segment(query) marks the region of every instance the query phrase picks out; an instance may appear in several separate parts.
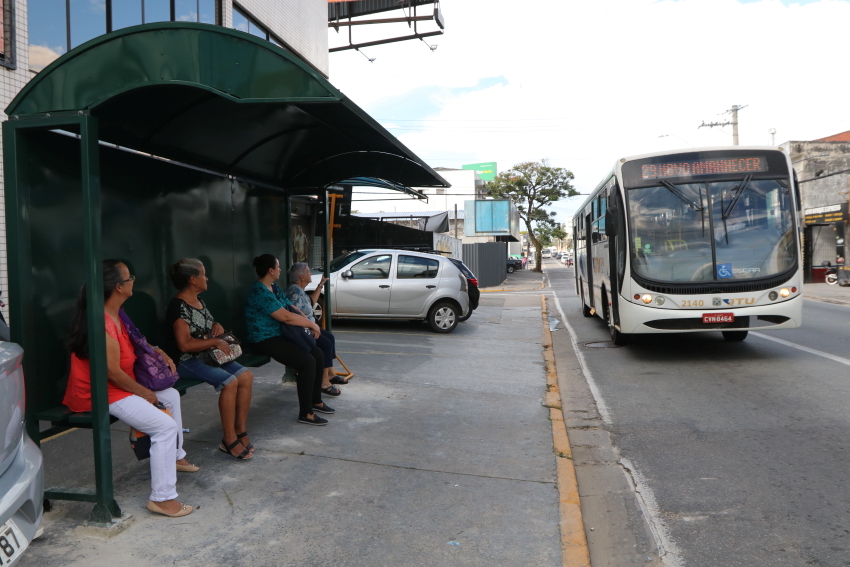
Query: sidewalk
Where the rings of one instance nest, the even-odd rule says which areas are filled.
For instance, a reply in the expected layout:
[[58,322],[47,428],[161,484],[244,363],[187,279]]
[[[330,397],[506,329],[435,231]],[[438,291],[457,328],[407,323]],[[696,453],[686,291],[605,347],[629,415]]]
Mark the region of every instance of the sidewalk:
[[544,285],[544,274],[524,269],[507,274],[506,280],[501,285],[491,287],[481,288],[481,292],[514,291],[525,291],[542,289]]
[[[423,324],[404,322],[346,322],[335,325],[338,352],[356,375],[340,397],[326,399],[337,411],[325,428],[297,425],[295,385],[280,383],[281,367],[273,363],[256,370],[249,431],[257,452],[251,461],[237,461],[217,451],[220,435],[215,393],[205,385],[192,388],[183,399],[188,459],[202,468],[198,474],[177,473],[180,498],[200,509],[179,520],[156,516],[143,509],[149,492],[149,463],[136,461],[128,447],[126,427],[120,422],[112,426],[116,500],[135,520],[126,531],[106,541],[75,533],[75,528],[88,520],[91,504],[57,501],[44,520],[45,534],[31,544],[19,566],[253,566],[394,566],[561,566],[559,507],[551,424],[542,403],[546,389],[540,297],[534,295],[484,296],[472,317],[449,335],[434,334]],[[44,443],[47,485],[92,486],[91,431],[77,430]]]
[[837,284],[831,285],[824,283],[818,283],[814,284],[804,284],[803,295],[806,298],[831,303],[845,305],[850,305],[850,287],[843,287]]

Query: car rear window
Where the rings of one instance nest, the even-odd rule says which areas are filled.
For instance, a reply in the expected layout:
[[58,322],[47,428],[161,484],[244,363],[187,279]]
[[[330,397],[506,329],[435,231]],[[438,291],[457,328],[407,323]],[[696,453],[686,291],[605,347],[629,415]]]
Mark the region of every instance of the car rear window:
[[401,279],[412,278],[436,278],[439,266],[439,261],[435,259],[431,259],[415,256],[399,255],[398,259],[397,278]]

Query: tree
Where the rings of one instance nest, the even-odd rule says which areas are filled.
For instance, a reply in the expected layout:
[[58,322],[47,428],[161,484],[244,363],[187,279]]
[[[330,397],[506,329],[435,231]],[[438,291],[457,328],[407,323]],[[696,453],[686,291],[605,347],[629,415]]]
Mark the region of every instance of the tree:
[[554,213],[545,209],[560,199],[573,196],[578,194],[570,182],[574,177],[573,173],[563,168],[553,167],[545,159],[538,162],[523,162],[515,165],[509,170],[500,173],[485,186],[489,195],[495,198],[510,199],[516,204],[520,218],[525,224],[530,239],[536,250],[536,264],[535,271],[541,271],[542,253],[542,244],[537,233],[555,228]]
[[567,234],[560,226],[554,225],[538,225],[536,229],[536,235],[541,245],[544,247],[550,246],[553,242],[562,240],[566,238]]

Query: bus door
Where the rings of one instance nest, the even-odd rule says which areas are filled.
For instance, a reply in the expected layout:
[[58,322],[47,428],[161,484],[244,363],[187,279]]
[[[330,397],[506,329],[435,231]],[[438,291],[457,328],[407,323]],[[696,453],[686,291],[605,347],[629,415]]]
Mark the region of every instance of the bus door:
[[625,254],[627,250],[627,244],[625,236],[625,219],[619,189],[615,182],[611,187],[606,214],[606,233],[608,237],[609,269],[609,280],[611,288],[609,292],[609,299],[611,303],[611,324],[619,325],[619,319],[618,302],[623,282],[625,262]]
[[586,284],[587,288],[586,303],[591,307],[595,308],[593,280],[593,225],[592,214],[587,214],[585,218],[586,235],[585,242],[585,253],[586,257],[585,264],[585,271],[587,279]]

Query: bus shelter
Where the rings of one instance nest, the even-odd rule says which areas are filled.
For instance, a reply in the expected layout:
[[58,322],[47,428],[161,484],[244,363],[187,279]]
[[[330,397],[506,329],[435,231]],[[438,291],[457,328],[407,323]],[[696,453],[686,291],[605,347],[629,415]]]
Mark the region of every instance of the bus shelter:
[[[244,298],[254,278],[251,260],[260,253],[273,253],[289,264],[290,196],[317,196],[328,227],[328,188],[352,178],[411,192],[410,187],[449,186],[441,177],[297,56],[268,42],[241,32],[211,25],[175,22],[136,26],[101,36],[66,53],[33,78],[5,110],[9,118],[3,126],[11,339],[23,346],[27,396],[27,433],[36,442],[76,423],[94,430],[95,490],[48,489],[45,497],[94,502],[92,521],[104,523],[121,514],[113,494],[103,319],[102,258],[122,258],[136,277],[134,293],[125,310],[153,343],[162,339],[164,309],[173,293],[167,275],[167,266],[181,257],[201,257],[211,281],[204,298],[218,322],[240,333]],[[40,426],[63,398],[69,355],[64,346],[76,298],[83,283],[87,288],[92,380],[92,413],[46,430]],[[325,229],[324,262],[327,271],[329,248]]]

